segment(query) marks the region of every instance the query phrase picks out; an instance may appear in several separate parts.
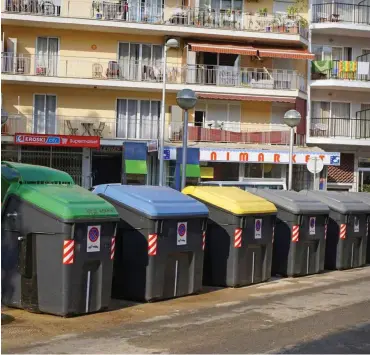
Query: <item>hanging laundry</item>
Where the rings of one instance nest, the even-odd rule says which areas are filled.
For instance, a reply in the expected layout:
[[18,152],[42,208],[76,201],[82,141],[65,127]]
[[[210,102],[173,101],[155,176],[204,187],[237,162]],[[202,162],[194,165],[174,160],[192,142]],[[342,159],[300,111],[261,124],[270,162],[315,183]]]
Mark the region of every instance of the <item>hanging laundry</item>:
[[357,74],[360,75],[370,75],[370,63],[368,62],[358,62],[358,70]]
[[315,73],[326,73],[332,69],[333,67],[333,61],[329,60],[323,60],[321,61],[312,61],[312,72]]
[[340,73],[345,72],[345,73],[352,72],[356,72],[357,70],[357,62],[355,61],[339,61],[339,71]]

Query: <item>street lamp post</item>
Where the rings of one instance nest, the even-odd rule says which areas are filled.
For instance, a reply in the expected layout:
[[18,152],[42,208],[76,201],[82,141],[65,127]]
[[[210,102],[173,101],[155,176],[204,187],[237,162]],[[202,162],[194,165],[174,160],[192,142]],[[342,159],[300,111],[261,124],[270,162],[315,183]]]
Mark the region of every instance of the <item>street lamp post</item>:
[[160,133],[159,156],[159,186],[165,185],[164,178],[164,148],[165,126],[165,102],[166,80],[166,72],[167,50],[170,48],[178,48],[180,43],[175,39],[171,38],[166,41],[163,50],[163,57],[162,70],[163,80],[162,95],[161,114]]
[[301,116],[299,112],[293,109],[288,111],[287,111],[284,116],[284,123],[290,127],[290,135],[289,156],[289,164],[288,185],[288,190],[292,190],[292,186],[293,164],[293,155],[294,133],[294,129],[299,123],[301,119]]
[[181,180],[181,190],[185,189],[186,181],[186,175],[187,153],[188,127],[188,110],[194,108],[197,102],[197,97],[194,91],[190,89],[184,89],[177,93],[176,101],[178,105],[184,110],[183,133],[182,161]]

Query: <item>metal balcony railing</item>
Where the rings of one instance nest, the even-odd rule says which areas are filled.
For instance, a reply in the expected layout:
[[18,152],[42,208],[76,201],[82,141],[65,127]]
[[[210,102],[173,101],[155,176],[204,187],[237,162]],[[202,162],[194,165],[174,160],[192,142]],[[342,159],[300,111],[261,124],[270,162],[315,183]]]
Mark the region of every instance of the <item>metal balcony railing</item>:
[[312,5],[313,19],[313,23],[332,22],[342,22],[349,23],[370,25],[370,6],[365,4],[358,5],[345,3],[335,2],[329,2],[321,4],[316,4]]
[[360,116],[355,118],[311,118],[310,131],[310,136],[313,137],[336,138],[366,139],[370,139],[370,115],[366,118],[360,118]]
[[[48,56],[20,55],[16,57],[10,53],[2,53],[2,74],[10,74],[70,78],[151,82],[163,82],[162,65],[160,61],[135,62],[123,59],[116,60],[100,58],[67,57],[59,56]],[[235,68],[231,66],[192,65],[176,66],[168,64],[166,71],[168,83],[181,84],[208,85],[230,87],[241,87],[261,89],[296,90],[306,91],[306,80],[303,75],[294,70],[258,68]]]
[[255,13],[233,9],[215,9],[184,6],[177,7],[135,4],[129,4],[124,0],[116,1],[88,1],[70,0],[63,3],[63,7],[54,4],[52,0],[6,0],[3,12],[8,12],[29,15],[54,16],[95,19],[101,21],[113,21],[154,24],[222,29],[227,30],[298,34],[308,39],[307,22],[299,16],[289,16],[283,13],[272,14],[262,11]]
[[[357,61],[341,61],[337,60],[315,61],[312,62],[312,80],[330,79],[351,80],[370,81],[370,58],[366,57],[369,55],[365,55],[358,58],[357,57]],[[369,59],[369,62],[364,61]]]
[[99,136],[104,139],[113,139],[117,138],[126,139],[158,139],[159,127],[159,117],[131,119],[129,119],[123,115],[118,115],[118,118],[96,117],[83,117],[56,115],[51,114],[47,115],[32,115],[10,114],[7,122],[2,127],[2,135],[13,135],[16,133],[28,133],[51,134],[72,135]]
[[[202,126],[194,126],[193,124],[189,124],[188,130],[188,141],[207,142],[232,143],[265,144],[270,144],[289,145],[290,133],[285,125],[232,122],[215,122],[211,121],[206,123]],[[182,141],[183,131],[182,123],[178,122],[172,122],[170,125],[170,132],[169,136],[171,141]],[[305,135],[295,134],[295,145],[305,145]]]

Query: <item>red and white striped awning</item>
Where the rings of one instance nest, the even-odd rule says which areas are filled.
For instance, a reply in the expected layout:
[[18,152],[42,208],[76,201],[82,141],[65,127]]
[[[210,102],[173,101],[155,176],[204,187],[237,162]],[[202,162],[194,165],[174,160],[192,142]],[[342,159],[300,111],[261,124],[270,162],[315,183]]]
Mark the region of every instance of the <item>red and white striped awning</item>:
[[274,102],[293,103],[293,104],[296,102],[296,98],[292,97],[272,96],[249,95],[235,95],[223,94],[203,93],[197,93],[197,97],[201,99],[221,100],[242,101],[255,101]]
[[235,45],[217,44],[207,44],[193,43],[189,43],[190,49],[191,51],[198,52],[205,52],[216,53],[231,54],[250,55],[254,56],[257,55],[257,49],[254,48],[250,46]]
[[276,58],[297,59],[310,60],[314,59],[314,55],[305,49],[272,48],[268,47],[249,46],[241,45],[228,44],[216,43],[188,43],[189,47],[191,51],[229,54],[246,55],[264,57]]

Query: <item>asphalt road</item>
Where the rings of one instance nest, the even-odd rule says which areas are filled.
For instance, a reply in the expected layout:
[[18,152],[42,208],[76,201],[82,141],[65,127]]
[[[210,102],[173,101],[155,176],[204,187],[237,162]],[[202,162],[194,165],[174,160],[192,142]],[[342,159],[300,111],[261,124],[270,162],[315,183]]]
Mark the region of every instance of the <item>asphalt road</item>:
[[2,328],[2,351],[8,353],[209,353],[370,353],[370,267],[360,269],[329,273],[294,279],[282,279],[259,285],[238,289],[215,289],[203,294],[164,302],[141,305],[118,303],[114,310],[105,313],[70,319],[41,315],[36,315],[17,310],[5,311],[15,317],[15,321]]

